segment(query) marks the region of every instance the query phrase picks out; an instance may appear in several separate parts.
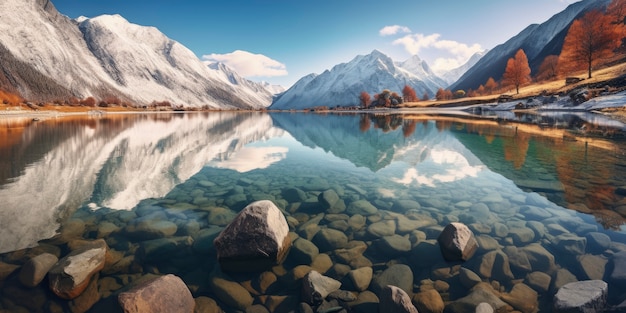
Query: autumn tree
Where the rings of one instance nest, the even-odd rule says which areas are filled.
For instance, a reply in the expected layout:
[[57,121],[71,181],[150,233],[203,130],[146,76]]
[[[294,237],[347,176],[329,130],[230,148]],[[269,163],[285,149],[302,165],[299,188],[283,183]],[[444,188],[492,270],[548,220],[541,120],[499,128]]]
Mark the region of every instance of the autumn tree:
[[539,71],[536,77],[538,81],[544,81],[553,80],[557,78],[558,70],[558,64],[559,56],[555,55],[548,55],[543,61],[539,67]]
[[366,91],[362,91],[359,98],[361,106],[364,108],[366,108],[370,105],[371,99],[370,95]]
[[593,67],[601,63],[605,59],[613,55],[613,51],[619,46],[619,41],[620,37],[619,33],[611,22],[609,16],[604,14],[598,10],[594,10],[587,13],[581,18],[574,21],[570,27],[564,40],[559,62],[560,71],[566,74],[575,71],[585,69],[591,79]]
[[485,86],[481,84],[476,91],[477,95],[485,95]]
[[498,84],[493,77],[489,77],[484,86],[485,88],[485,90],[489,95],[494,93],[498,88],[499,87]]
[[503,84],[506,86],[515,86],[517,95],[519,93],[519,87],[530,82],[531,80],[530,75],[531,71],[528,63],[528,59],[522,48],[516,52],[515,56],[507,61],[507,65],[505,71],[503,75]]
[[445,93],[444,89],[440,87],[437,91],[435,97],[437,101],[441,101],[444,100]]
[[418,101],[417,96],[415,90],[408,85],[405,85],[402,91],[402,96],[405,102],[416,102]]
[[96,103],[96,101],[94,97],[88,97],[80,101],[80,104],[84,106],[93,107],[95,107]]
[[422,101],[426,101],[430,100],[430,96],[429,96],[428,92],[425,92],[422,97],[421,99]]

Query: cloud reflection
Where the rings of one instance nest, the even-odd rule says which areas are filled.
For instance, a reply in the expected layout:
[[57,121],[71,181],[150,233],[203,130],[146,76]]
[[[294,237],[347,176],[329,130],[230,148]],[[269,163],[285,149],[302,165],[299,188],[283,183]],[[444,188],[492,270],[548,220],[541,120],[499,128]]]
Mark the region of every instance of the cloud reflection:
[[447,149],[429,149],[426,156],[422,155],[423,160],[414,166],[407,169],[401,178],[392,178],[392,181],[406,185],[412,184],[423,185],[435,188],[437,183],[448,183],[460,180],[469,177],[476,177],[485,167],[482,165],[471,165],[469,161],[459,152]]
[[216,161],[211,162],[209,165],[214,167],[221,168],[231,169],[241,173],[248,172],[257,169],[264,169],[275,163],[285,159],[289,148],[283,147],[244,147],[226,160]]

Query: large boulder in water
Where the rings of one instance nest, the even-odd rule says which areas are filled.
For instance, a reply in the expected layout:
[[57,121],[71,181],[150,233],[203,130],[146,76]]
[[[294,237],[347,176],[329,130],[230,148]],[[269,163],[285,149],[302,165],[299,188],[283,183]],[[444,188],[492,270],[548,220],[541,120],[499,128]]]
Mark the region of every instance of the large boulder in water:
[[263,271],[283,262],[291,245],[291,240],[289,236],[289,227],[283,214],[270,200],[263,200],[252,203],[245,207],[214,241],[219,262],[223,271],[240,272]]
[[449,261],[467,261],[473,256],[477,249],[478,245],[473,233],[465,224],[454,222],[446,226],[439,236],[437,240],[440,246],[441,251],[445,259]]

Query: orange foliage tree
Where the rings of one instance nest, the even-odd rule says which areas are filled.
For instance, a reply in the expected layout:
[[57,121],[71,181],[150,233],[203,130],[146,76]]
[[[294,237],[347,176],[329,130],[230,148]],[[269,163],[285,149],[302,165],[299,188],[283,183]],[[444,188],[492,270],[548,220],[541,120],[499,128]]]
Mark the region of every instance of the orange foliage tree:
[[405,102],[414,102],[418,101],[418,99],[416,93],[414,89],[407,85],[405,85],[402,91],[402,96]]
[[88,97],[80,101],[80,104],[86,106],[91,107],[95,107],[96,103],[96,99],[93,97]]
[[588,78],[592,78],[592,71],[594,66],[601,64],[604,59],[613,55],[614,50],[619,46],[620,36],[618,29],[611,22],[610,17],[597,10],[594,10],[587,13],[581,18],[574,21],[570,27],[565,38],[559,61],[560,72],[565,74],[579,70],[586,69],[588,74]]
[[507,65],[502,79],[505,86],[515,86],[517,95],[519,93],[519,87],[530,82],[531,81],[530,76],[531,71],[528,63],[528,59],[522,48],[516,52],[515,56],[507,61]]
[[23,101],[21,97],[18,95],[6,91],[0,90],[0,102],[4,104],[11,105],[17,105]]
[[498,84],[493,77],[489,77],[484,86],[485,88],[485,92],[490,95],[491,94],[493,94],[498,88],[499,87]]
[[359,97],[360,103],[363,108],[367,108],[369,105],[371,101],[371,99],[370,95],[366,91],[362,91]]
[[553,80],[557,78],[558,70],[558,64],[559,56],[555,55],[548,55],[541,64],[539,68],[539,72],[536,77],[538,81],[542,81]]
[[617,30],[620,35],[620,39],[623,46],[624,38],[626,35],[626,0],[613,0],[607,9],[607,14],[611,21],[611,23],[617,27]]
[[430,100],[430,96],[429,96],[428,92],[425,92],[422,97],[421,99],[422,101],[426,101]]
[[443,88],[439,88],[436,94],[436,99],[439,101],[445,100],[449,100],[453,98],[453,95],[451,91],[446,89],[445,91]]

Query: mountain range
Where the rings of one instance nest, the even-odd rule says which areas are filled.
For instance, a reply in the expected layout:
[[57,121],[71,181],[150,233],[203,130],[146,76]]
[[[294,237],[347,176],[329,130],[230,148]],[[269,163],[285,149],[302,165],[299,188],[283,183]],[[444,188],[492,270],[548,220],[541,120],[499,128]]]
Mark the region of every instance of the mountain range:
[[431,97],[435,94],[438,88],[446,86],[446,82],[434,74],[425,62],[416,55],[404,62],[395,62],[388,56],[377,50],[373,50],[369,55],[359,55],[349,62],[337,65],[319,75],[308,75],[301,79],[285,92],[277,96],[269,109],[303,109],[318,106],[354,106],[359,104],[359,95],[363,90],[372,96],[386,89],[400,93],[406,84],[415,90],[419,98],[426,93]]
[[272,94],[260,84],[247,81],[235,75],[224,66],[207,67],[193,52],[179,43],[167,37],[156,28],[132,24],[119,15],[104,15],[92,18],[80,18],[73,20],[59,13],[49,0],[0,1],[0,53],[3,61],[0,65],[0,88],[18,92],[27,99],[42,100],[66,99],[72,96],[80,98],[91,96],[102,99],[111,95],[136,104],[148,104],[154,101],[168,101],[173,104],[194,107],[225,108],[260,108],[268,106],[272,99]]
[[504,43],[493,48],[472,67],[465,72],[455,83],[450,86],[451,90],[464,89],[462,90],[476,89],[491,77],[498,81],[502,78],[508,59],[514,56],[519,49],[523,49],[528,58],[532,73],[536,73],[546,56],[560,54],[564,39],[570,26],[575,19],[579,18],[587,12],[596,9],[604,9],[612,0],[585,0],[569,5],[566,9],[541,24],[532,24]]
[[531,25],[506,42],[485,53],[477,53],[464,65],[439,76],[435,75],[426,62],[416,55],[403,62],[397,62],[377,49],[366,55],[360,55],[346,63],[339,64],[321,74],[311,74],[302,78],[287,90],[278,86],[246,80],[224,64],[206,64],[190,50],[153,27],[142,26],[131,23],[119,15],[104,15],[96,17],[71,19],[59,13],[50,0],[0,1],[0,89],[18,93],[26,99],[37,101],[50,101],[93,96],[99,99],[113,96],[125,101],[141,105],[166,101],[178,106],[226,109],[261,109],[269,106],[273,109],[303,109],[318,106],[358,106],[360,92],[365,91],[372,95],[387,89],[400,93],[405,85],[411,86],[420,98],[424,95],[433,97],[439,88],[460,89],[475,89],[490,77],[499,80],[504,70],[506,62],[520,48],[526,52],[532,70],[536,71],[546,55],[559,54],[566,33],[573,20],[590,10],[606,6],[611,0],[585,0],[573,4],[544,23]]

